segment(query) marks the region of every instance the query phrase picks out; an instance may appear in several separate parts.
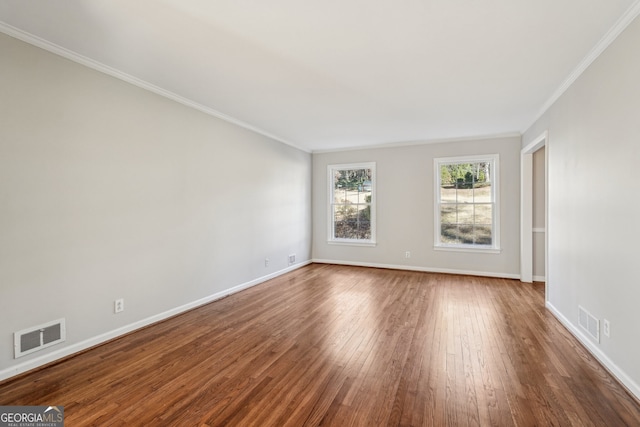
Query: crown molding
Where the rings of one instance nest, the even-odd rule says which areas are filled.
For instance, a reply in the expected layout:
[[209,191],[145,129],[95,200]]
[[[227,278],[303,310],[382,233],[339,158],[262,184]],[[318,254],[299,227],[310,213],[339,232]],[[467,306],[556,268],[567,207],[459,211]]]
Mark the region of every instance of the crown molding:
[[199,103],[167,90],[141,79],[99,62],[27,32],[0,21],[0,32],[17,39],[77,63],[151,92],[171,100],[209,115],[233,124],[261,135],[285,144],[310,154],[310,150],[301,147],[285,139],[242,121]]
[[507,133],[482,135],[452,138],[429,139],[412,141],[385,143],[357,146],[329,149],[313,150],[312,153],[317,154],[351,151],[386,148],[395,148],[402,147],[426,145],[444,143],[464,142],[473,141],[480,141],[507,138],[521,138],[522,134],[519,132],[511,132]]
[[568,89],[583,73],[607,48],[634,20],[640,13],[640,0],[636,0],[589,52],[552,95],[543,105],[538,113],[535,117],[522,131],[522,135],[537,122],[543,115]]

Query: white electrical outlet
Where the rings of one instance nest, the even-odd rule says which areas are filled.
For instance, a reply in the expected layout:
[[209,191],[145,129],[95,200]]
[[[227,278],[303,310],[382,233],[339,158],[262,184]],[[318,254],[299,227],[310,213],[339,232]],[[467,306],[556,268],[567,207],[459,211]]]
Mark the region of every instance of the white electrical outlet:
[[124,311],[124,299],[118,299],[114,301],[114,313],[119,313],[123,311]]
[[265,258],[264,263],[266,268],[267,267],[269,266],[269,258]]
[[406,251],[405,254],[405,258],[411,258],[411,253],[410,251]]
[[603,322],[603,332],[606,337],[610,337],[610,322],[606,319],[604,319]]
[[288,255],[288,264],[291,265],[295,264],[296,260],[296,256],[295,254],[292,254]]

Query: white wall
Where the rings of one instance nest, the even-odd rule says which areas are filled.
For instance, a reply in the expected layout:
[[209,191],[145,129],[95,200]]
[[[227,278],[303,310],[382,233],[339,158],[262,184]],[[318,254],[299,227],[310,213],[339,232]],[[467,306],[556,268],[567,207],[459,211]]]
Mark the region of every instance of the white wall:
[[[295,253],[299,264],[311,259],[311,155],[215,118],[0,34],[0,316],[0,379],[48,360],[46,354],[59,355],[122,332],[127,328],[202,299],[288,269],[287,255]],[[63,317],[67,320],[67,342],[14,361],[13,357],[13,332]],[[113,300],[124,297],[126,311],[113,315]],[[270,257],[270,266],[265,268],[264,257]]]
[[[638,283],[638,240],[640,236],[640,201],[637,188],[640,159],[640,58],[638,51],[640,36],[640,20],[636,19],[604,52],[561,97],[523,136],[523,147],[548,128],[548,177],[549,181],[548,214],[549,253],[547,271],[549,306],[591,350],[636,396],[640,398],[640,339],[638,309],[640,290]],[[586,337],[578,326],[578,308],[579,304],[600,320],[607,319],[611,322],[611,338],[601,336],[600,344]]]
[[[313,259],[379,266],[390,266],[432,271],[458,272],[509,277],[519,277],[520,159],[520,137],[454,142],[319,153],[313,153]],[[502,251],[498,254],[449,252],[434,250],[434,182],[433,159],[439,157],[496,154],[500,154],[501,245]],[[361,247],[327,244],[328,194],[327,165],[354,162],[376,162],[377,186],[377,247]],[[405,251],[411,251],[411,259],[405,259]]]

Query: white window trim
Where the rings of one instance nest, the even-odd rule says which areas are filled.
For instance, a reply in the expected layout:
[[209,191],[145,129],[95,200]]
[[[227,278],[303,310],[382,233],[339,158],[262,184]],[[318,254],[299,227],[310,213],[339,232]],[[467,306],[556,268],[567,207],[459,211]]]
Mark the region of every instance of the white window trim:
[[[328,189],[328,207],[327,211],[328,215],[327,219],[328,239],[329,244],[371,247],[376,245],[376,205],[377,193],[376,188],[377,184],[376,173],[376,162],[364,162],[362,163],[337,164],[327,165]],[[333,207],[333,171],[338,170],[346,170],[348,169],[371,169],[372,192],[371,209],[371,238],[366,240],[364,239],[347,239],[335,238],[334,228]]]
[[[460,252],[465,252],[500,253],[500,222],[499,177],[500,171],[499,158],[499,154],[491,154],[487,155],[463,156],[434,158],[434,193],[435,197],[434,210],[434,250]],[[440,167],[442,164],[463,163],[475,163],[477,162],[490,162],[492,165],[492,192],[494,208],[492,211],[493,216],[492,233],[492,245],[456,244],[441,243],[440,218],[440,206],[441,202],[440,181]]]

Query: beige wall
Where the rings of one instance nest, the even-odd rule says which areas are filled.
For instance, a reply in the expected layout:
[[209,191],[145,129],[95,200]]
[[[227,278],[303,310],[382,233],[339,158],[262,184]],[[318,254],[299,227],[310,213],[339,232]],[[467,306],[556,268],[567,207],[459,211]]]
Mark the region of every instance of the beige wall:
[[[636,241],[640,235],[640,200],[635,186],[640,158],[640,56],[637,49],[640,36],[640,21],[637,17],[626,29],[523,136],[523,147],[548,129],[548,222],[547,227],[549,247],[547,274],[548,306],[634,394],[640,398],[640,343],[638,328],[638,303],[640,296],[636,267],[638,260]],[[598,319],[610,321],[610,337],[601,336],[600,343],[587,337],[578,325],[578,306],[583,307]]]
[[546,204],[545,195],[545,149],[544,147],[533,153],[533,226],[534,230],[533,239],[533,274],[536,280],[542,280],[545,276],[545,208]]
[[[0,34],[0,314],[0,379],[47,355],[95,342],[165,312],[287,269],[287,255],[296,253],[298,264],[310,259],[311,233],[311,155],[192,109]],[[67,342],[17,360],[13,360],[13,332],[63,317],[67,320]],[[115,298],[125,298],[125,312],[112,314]],[[265,268],[264,257],[270,257],[270,265]]]
[[[519,277],[519,233],[520,137],[505,138],[381,148],[323,153],[315,153],[313,157],[313,259],[320,260],[359,263],[367,265],[404,267],[437,271],[461,272],[512,277]],[[439,157],[479,155],[482,154],[500,154],[501,241],[502,251],[498,254],[434,251],[434,182],[433,159]],[[328,197],[327,165],[354,162],[377,162],[377,245],[373,247],[361,247],[327,244]],[[405,251],[411,251],[411,259],[405,258]]]

